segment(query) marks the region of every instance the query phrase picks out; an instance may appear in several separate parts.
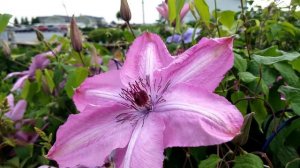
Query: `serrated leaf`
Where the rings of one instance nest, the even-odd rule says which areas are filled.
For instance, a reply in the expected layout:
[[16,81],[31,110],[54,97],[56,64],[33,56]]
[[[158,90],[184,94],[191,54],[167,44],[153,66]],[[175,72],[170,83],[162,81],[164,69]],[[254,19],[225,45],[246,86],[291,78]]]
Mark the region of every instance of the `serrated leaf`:
[[206,160],[201,161],[198,167],[199,168],[216,168],[216,167],[219,161],[220,163],[221,159],[220,157],[219,159],[219,156],[215,154],[210,155]]
[[0,33],[4,31],[9,21],[12,16],[13,15],[7,14],[0,14]]
[[233,161],[235,162],[233,168],[262,168],[264,167],[263,162],[260,158],[260,157],[257,156],[253,154],[249,153],[246,153],[248,154],[237,156],[236,159]]
[[238,75],[241,80],[246,83],[249,83],[254,81],[259,78],[255,76],[251,73],[249,72],[239,72]]
[[194,3],[197,11],[200,16],[202,21],[204,21],[207,26],[209,25],[210,19],[210,13],[209,8],[206,2],[204,1],[206,0],[194,0]]
[[300,115],[300,90],[299,88],[295,88],[290,86],[282,86],[277,90],[280,92],[284,94],[288,102],[290,103],[291,107],[297,115]]

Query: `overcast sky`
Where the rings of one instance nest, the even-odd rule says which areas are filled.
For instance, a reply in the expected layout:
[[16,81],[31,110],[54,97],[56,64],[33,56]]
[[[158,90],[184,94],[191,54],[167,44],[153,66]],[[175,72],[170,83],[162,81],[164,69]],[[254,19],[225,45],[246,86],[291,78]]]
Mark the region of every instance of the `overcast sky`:
[[[86,15],[99,16],[104,17],[107,22],[116,21],[116,14],[119,10],[120,6],[120,0],[0,0],[0,13],[8,13],[14,16],[19,18],[23,16],[26,16],[30,18],[36,16],[64,15],[73,15],[73,14],[77,16],[81,14]],[[156,10],[156,6],[164,0],[144,0],[145,5],[145,19],[146,23],[153,23],[159,18],[159,14]],[[131,9],[132,15],[132,23],[142,23],[142,0],[128,0]],[[280,1],[286,3],[290,2],[290,0],[256,0],[257,3],[265,5],[269,2],[274,1]],[[226,1],[228,0],[221,0]],[[218,0],[216,1],[222,1]]]

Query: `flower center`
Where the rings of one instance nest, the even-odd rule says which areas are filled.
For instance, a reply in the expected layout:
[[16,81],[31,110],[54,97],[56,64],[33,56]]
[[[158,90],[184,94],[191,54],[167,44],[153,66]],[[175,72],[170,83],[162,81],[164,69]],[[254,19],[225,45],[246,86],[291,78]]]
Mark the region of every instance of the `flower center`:
[[121,90],[120,97],[122,97],[126,101],[121,104],[123,105],[138,112],[139,113],[133,112],[121,113],[116,117],[116,121],[122,123],[126,121],[129,121],[132,125],[136,124],[138,120],[146,118],[148,114],[154,110],[156,110],[154,108],[157,104],[165,102],[165,98],[164,100],[163,95],[165,93],[167,89],[170,85],[170,81],[169,81],[163,85],[162,84],[162,79],[158,80],[154,80],[152,84],[150,84],[150,79],[147,75],[145,79],[140,78],[132,83],[129,83],[127,88],[122,88]]
[[151,111],[152,109],[152,101],[150,93],[149,95],[147,94],[151,92],[151,89],[148,81],[143,79],[139,78],[139,80],[134,82],[135,83],[129,83],[129,87],[125,89],[122,89],[121,93],[119,94],[127,103],[122,105],[128,106],[126,107],[132,108],[138,111]]
[[149,99],[147,93],[143,90],[133,93],[133,96],[135,104],[139,106],[145,106]]

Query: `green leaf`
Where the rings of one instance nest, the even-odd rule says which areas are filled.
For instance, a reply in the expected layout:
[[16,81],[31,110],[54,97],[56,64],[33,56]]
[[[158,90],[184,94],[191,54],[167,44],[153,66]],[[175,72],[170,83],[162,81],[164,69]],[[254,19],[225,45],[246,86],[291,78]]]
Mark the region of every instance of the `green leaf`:
[[9,21],[12,16],[13,15],[7,14],[0,14],[0,33],[4,31]]
[[247,60],[245,59],[240,55],[235,53],[234,56],[235,57],[234,62],[234,66],[237,70],[238,69],[239,72],[243,72],[247,70]]
[[300,115],[300,90],[299,88],[295,88],[290,86],[281,86],[278,91],[281,93],[283,93],[286,97],[287,101],[290,103],[291,107],[297,115]]
[[263,101],[259,99],[255,100],[251,100],[250,103],[251,112],[255,112],[255,113],[254,117],[257,122],[259,124],[260,128],[262,124],[266,118],[268,114],[266,109],[264,105],[264,101]]
[[292,61],[300,57],[300,53],[296,52],[289,52],[291,53],[285,52],[281,52],[283,53],[282,56],[278,56],[274,57],[272,56],[262,56],[254,54],[253,56],[252,56],[255,61],[262,64],[269,65],[279,62],[284,61]]
[[25,146],[18,146],[13,149],[16,151],[18,157],[19,155],[20,159],[23,159],[28,157],[32,157],[33,155],[33,144],[29,144]]
[[39,69],[38,68],[35,72],[35,77],[37,84],[38,89],[37,92],[39,92],[41,88],[42,84],[42,71]]
[[202,21],[204,21],[207,26],[209,25],[210,17],[209,7],[208,6],[206,2],[204,1],[206,0],[194,0],[194,3],[197,11],[200,16]]
[[47,84],[51,93],[52,93],[55,86],[53,79],[53,71],[45,69],[44,72],[45,72],[45,76]]
[[235,13],[234,11],[226,10],[228,11],[224,11],[220,13],[219,14],[219,22],[220,22],[226,27],[230,30],[233,25],[235,20],[234,19]]
[[289,64],[284,62],[278,62],[280,63],[275,63],[274,66],[276,70],[278,70],[286,82],[291,86],[298,86],[299,84],[299,78],[298,76]]
[[35,82],[29,82],[29,80],[27,80],[24,82],[24,86],[22,90],[21,96],[22,98],[28,100],[26,101],[31,101],[35,93],[37,92],[38,88],[38,84]]
[[264,167],[263,162],[260,158],[260,157],[257,156],[253,154],[249,153],[248,153],[244,155],[237,156],[234,162],[236,163],[234,165],[233,168],[262,168]]
[[217,165],[220,160],[221,162],[221,158],[219,158],[219,156],[215,154],[210,155],[206,160],[201,161],[198,167],[199,168],[216,168]]
[[282,54],[278,49],[278,47],[276,46],[271,46],[271,47],[261,50],[256,51],[255,54],[263,56],[281,56]]
[[238,75],[241,80],[246,83],[248,83],[252,82],[257,79],[259,78],[255,76],[251,73],[249,72],[239,72]]
[[74,93],[74,89],[78,87],[86,78],[88,75],[88,71],[87,69],[83,67],[80,67],[75,70],[71,72],[70,73],[68,76],[67,81],[65,87],[65,91],[66,89],[67,94],[71,99]]
[[299,72],[300,72],[300,58],[299,58],[289,63],[291,64],[293,69]]
[[175,20],[176,16],[176,0],[169,0],[168,3],[168,10],[169,14],[168,12],[169,18],[168,17],[169,21],[170,24]]
[[[234,105],[243,113],[241,114],[246,115],[247,112],[248,102],[247,100],[244,100],[240,101],[236,104]],[[234,92],[231,96],[231,99],[234,104],[237,101],[246,97],[244,93],[240,91],[238,91]]]

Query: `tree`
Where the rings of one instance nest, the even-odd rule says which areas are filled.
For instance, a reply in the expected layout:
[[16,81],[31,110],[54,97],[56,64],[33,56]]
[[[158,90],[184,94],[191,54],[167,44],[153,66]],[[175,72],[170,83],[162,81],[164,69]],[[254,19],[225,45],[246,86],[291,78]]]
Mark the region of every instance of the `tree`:
[[19,25],[19,22],[17,18],[14,19],[14,24],[15,26]]
[[38,23],[40,23],[39,19],[36,17],[32,17],[31,20],[31,25]]
[[24,25],[29,25],[29,22],[27,17],[25,17],[24,21]]

